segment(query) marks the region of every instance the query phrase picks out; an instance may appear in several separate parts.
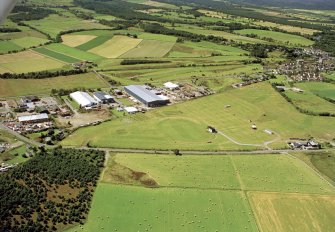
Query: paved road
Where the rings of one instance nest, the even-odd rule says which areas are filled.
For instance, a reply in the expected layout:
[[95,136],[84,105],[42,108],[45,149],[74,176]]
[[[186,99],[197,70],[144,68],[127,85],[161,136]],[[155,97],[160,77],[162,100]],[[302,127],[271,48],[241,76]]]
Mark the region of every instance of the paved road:
[[[249,154],[286,154],[287,152],[294,153],[309,153],[316,152],[313,150],[298,150],[284,149],[282,150],[264,150],[242,151],[206,151],[184,150],[180,150],[180,154],[189,155],[220,155]],[[134,149],[106,148],[101,148],[103,147],[95,148],[83,147],[67,146],[63,146],[63,148],[86,149],[90,149],[101,150],[107,152],[123,153],[136,154],[155,154],[159,155],[174,154],[172,150],[154,150],[138,149]],[[322,149],[324,150],[319,150],[324,152],[335,151],[335,149]]]

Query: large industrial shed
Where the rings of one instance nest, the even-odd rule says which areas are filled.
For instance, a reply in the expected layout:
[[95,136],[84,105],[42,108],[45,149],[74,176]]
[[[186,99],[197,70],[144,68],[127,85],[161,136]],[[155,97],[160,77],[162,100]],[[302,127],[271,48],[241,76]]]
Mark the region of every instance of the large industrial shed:
[[71,93],[70,96],[73,100],[77,102],[81,107],[92,107],[97,105],[97,104],[96,100],[87,93],[86,92],[76,91],[78,92]]
[[144,104],[149,107],[153,107],[165,105],[169,103],[169,100],[165,97],[161,97],[155,94],[143,86],[135,85],[125,86],[124,88],[127,93],[136,99]]

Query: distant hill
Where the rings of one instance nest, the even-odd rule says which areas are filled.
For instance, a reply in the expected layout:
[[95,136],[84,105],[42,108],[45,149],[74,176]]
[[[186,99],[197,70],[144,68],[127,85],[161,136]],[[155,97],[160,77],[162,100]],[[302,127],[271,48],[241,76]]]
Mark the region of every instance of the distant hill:
[[334,9],[335,11],[335,0],[229,0],[226,2],[239,3],[243,3],[252,5],[263,6],[271,6],[287,8],[293,8],[314,9]]

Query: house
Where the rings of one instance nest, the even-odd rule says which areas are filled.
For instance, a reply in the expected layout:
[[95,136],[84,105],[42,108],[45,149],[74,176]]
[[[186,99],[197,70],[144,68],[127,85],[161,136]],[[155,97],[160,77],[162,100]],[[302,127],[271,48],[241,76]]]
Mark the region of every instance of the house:
[[217,133],[217,131],[214,127],[210,126],[208,126],[207,129],[210,133]]
[[257,126],[254,124],[250,127],[254,130],[257,130]]
[[100,92],[95,92],[93,93],[93,97],[95,98],[97,102],[105,104],[112,103],[116,102],[115,101],[113,97],[108,94],[104,92],[98,91]]
[[18,121],[23,124],[40,123],[49,121],[49,116],[45,113],[41,114],[33,115],[23,116],[18,117]]
[[143,86],[137,85],[132,85],[124,87],[125,91],[131,96],[133,97],[140,102],[149,107],[155,107],[165,105],[169,103],[169,101],[167,98],[167,97],[160,95],[160,96],[155,94]]
[[73,100],[77,102],[80,106],[85,108],[94,107],[97,105],[97,101],[87,93],[86,92],[76,91],[78,92],[71,93],[70,96]]
[[174,90],[179,88],[179,85],[175,84],[171,82],[166,82],[168,83],[164,83],[164,87],[171,90]]
[[318,143],[313,140],[307,140],[309,141],[305,141],[289,142],[288,145],[293,149],[310,150],[317,150],[321,148],[320,144]]

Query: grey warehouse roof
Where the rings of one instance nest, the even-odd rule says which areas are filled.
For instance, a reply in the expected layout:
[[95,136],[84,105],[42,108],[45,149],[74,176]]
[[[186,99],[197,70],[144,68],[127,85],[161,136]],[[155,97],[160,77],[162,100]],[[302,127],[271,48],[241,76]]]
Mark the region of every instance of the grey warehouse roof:
[[125,86],[124,88],[136,95],[140,97],[147,102],[161,101],[164,100],[152,92],[146,89],[145,87],[137,85],[131,85],[129,86]]

